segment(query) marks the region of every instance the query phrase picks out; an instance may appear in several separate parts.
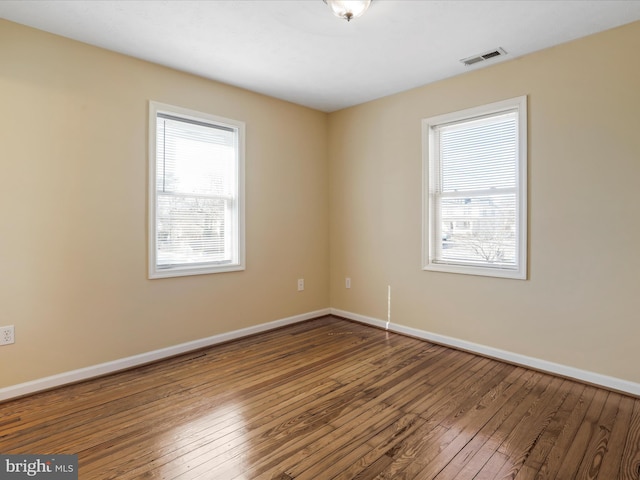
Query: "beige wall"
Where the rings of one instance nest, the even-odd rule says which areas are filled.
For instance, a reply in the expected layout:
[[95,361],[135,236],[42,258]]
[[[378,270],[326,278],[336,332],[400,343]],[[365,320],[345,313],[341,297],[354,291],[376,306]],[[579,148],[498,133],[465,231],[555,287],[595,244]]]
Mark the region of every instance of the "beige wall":
[[[632,60],[640,37],[640,22],[390,97],[328,115],[109,52],[0,20],[0,206],[0,325],[16,325],[16,344],[0,348],[0,388],[330,306],[383,320],[387,315],[387,284],[392,286],[392,321],[399,324],[640,383],[638,356],[640,296],[640,204],[636,193],[640,178],[640,67]],[[525,94],[529,96],[529,280],[521,281],[421,271],[421,118]],[[146,279],[147,103],[151,99],[241,120],[247,124],[247,270],[243,272],[156,280]],[[296,292],[296,278],[306,278],[305,293]],[[344,276],[352,277],[352,289],[344,289]]]
[[[0,347],[0,383],[2,387],[328,307],[328,209],[327,114],[192,76],[0,20],[0,251],[0,325],[15,325],[16,344]],[[149,99],[246,121],[246,189],[247,269],[243,272],[153,280],[147,280],[147,115]],[[306,281],[306,290],[298,294],[295,281],[302,276]]]
[[[630,25],[332,114],[329,121],[331,294],[331,307],[387,320],[387,284],[392,287],[392,322],[398,324],[640,383],[640,64],[634,60],[640,40],[640,21]],[[529,280],[522,281],[421,271],[421,118],[527,94],[529,102]],[[352,277],[352,289],[344,288],[344,276]]]

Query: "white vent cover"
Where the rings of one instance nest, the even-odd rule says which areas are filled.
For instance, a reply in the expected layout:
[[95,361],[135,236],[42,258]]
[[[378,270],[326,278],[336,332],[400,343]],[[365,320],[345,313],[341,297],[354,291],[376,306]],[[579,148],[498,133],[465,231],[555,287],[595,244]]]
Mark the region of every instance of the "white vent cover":
[[503,48],[499,47],[496,49],[492,50],[459,60],[466,66],[469,66],[479,62],[485,61],[498,56],[502,56],[508,54]]

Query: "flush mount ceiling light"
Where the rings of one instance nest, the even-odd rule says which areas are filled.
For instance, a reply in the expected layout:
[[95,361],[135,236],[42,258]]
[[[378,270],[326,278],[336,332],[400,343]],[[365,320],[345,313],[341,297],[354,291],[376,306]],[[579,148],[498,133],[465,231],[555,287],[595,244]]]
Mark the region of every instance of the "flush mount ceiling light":
[[345,19],[349,21],[353,18],[359,17],[366,11],[372,0],[323,0],[331,9],[335,16]]

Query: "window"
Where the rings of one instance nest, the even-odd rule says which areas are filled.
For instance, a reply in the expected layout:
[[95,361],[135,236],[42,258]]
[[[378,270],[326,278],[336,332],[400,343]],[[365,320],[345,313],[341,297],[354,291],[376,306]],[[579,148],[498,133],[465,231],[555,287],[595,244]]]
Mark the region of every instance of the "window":
[[423,252],[423,268],[427,270],[522,279],[526,278],[527,209],[526,204],[527,169],[526,154],[526,96],[423,120],[425,188],[429,191],[424,195]]
[[150,102],[149,211],[149,278],[156,278],[244,270],[244,224],[243,187],[244,123],[154,102]]

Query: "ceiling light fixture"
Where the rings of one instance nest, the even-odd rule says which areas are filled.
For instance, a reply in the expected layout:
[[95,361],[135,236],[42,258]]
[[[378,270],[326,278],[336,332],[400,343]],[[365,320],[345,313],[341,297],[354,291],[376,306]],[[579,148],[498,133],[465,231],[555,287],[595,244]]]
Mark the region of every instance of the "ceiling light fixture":
[[353,18],[359,17],[366,11],[372,0],[323,0],[331,9],[334,15],[349,21]]

